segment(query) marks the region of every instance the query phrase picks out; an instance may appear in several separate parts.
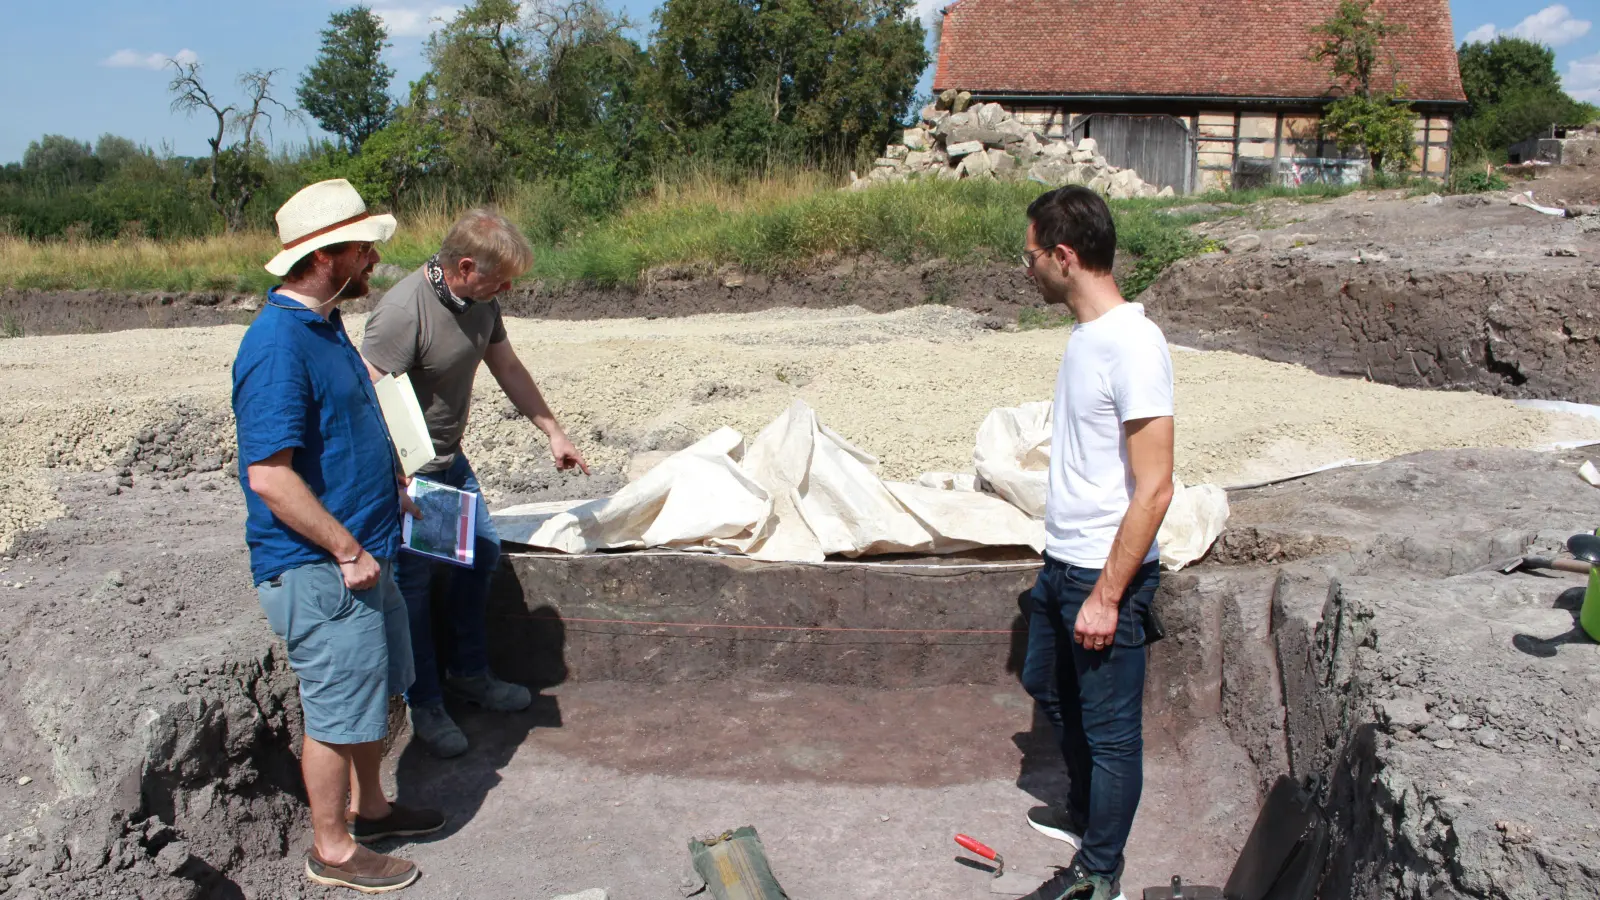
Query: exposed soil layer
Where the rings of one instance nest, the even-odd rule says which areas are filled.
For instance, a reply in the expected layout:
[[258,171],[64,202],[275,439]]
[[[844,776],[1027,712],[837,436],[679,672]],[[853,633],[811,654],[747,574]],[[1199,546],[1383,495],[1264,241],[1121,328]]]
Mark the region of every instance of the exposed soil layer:
[[1237,249],[1180,262],[1141,297],[1172,340],[1206,349],[1227,349],[1268,359],[1302,364],[1322,374],[1358,377],[1393,385],[1477,391],[1504,396],[1600,403],[1600,267],[1600,218],[1558,219],[1510,204],[1503,195],[1410,199],[1376,195],[1321,204],[1264,204],[1255,215],[1218,222],[1201,230]]
[[[1509,203],[1510,194],[1414,198],[1387,191],[1310,204],[1278,199],[1245,208],[1195,207],[1220,214],[1195,230],[1234,249],[1177,263],[1141,299],[1175,342],[1306,365],[1315,372],[1403,386],[1477,391],[1504,396],[1600,402],[1600,314],[1593,308],[1600,277],[1600,217],[1555,219]],[[958,265],[942,259],[908,264],[869,257],[825,260],[772,276],[706,267],[657,268],[637,286],[604,288],[581,284],[522,286],[501,298],[511,316],[556,320],[675,317],[784,308],[829,309],[852,306],[876,313],[933,303],[968,310],[996,329],[1015,323],[1021,310],[1044,305],[1019,265]],[[247,322],[260,298],[216,293],[37,292],[0,290],[0,319],[27,334],[56,334]],[[1566,175],[1531,182],[1538,198],[1552,202],[1579,191]],[[351,313],[370,307],[368,301],[349,305]]]
[[260,297],[255,295],[215,292],[135,292],[104,290],[55,291],[3,289],[0,293],[0,320],[10,332],[27,335],[91,334],[132,329],[190,327],[249,323],[260,306]]
[[1350,551],[1281,566],[1272,588],[1272,619],[1286,704],[1289,759],[1297,775],[1328,775],[1336,838],[1322,897],[1573,899],[1600,894],[1600,873],[1593,865],[1600,811],[1600,717],[1592,703],[1593,685],[1600,682],[1600,647],[1575,630],[1582,576],[1538,574],[1500,575],[1494,569],[1525,552],[1550,553],[1571,533],[1590,531],[1600,519],[1600,494],[1582,487],[1573,474],[1583,457],[1485,451],[1425,454],[1270,488],[1235,498],[1235,524],[1273,527],[1350,541]]
[[[772,276],[710,267],[686,267],[653,269],[639,286],[604,287],[575,283],[552,286],[537,282],[517,287],[501,296],[502,309],[509,316],[563,320],[676,317],[709,313],[748,313],[777,308],[830,309],[853,306],[880,313],[926,304],[946,305],[993,318],[994,327],[1017,321],[1020,310],[1045,306],[1019,264],[957,264],[943,259],[907,264],[872,257],[826,260]],[[205,292],[44,291],[0,289],[0,321],[27,335],[98,333],[131,329],[248,324],[262,301],[258,295]],[[382,294],[375,291],[372,298],[345,305],[348,312],[367,312]]]
[[[1030,560],[1018,553],[993,553],[992,569],[973,557],[879,561],[861,565],[774,564],[689,554],[570,557],[550,554],[513,554],[495,586],[491,651],[511,678],[533,684],[602,680],[659,684],[740,677],[883,689],[1014,682],[1025,648],[1019,641],[1023,609],[1037,572],[1037,556]],[[702,629],[653,622],[710,623]],[[608,621],[620,618],[640,620],[637,625]]]

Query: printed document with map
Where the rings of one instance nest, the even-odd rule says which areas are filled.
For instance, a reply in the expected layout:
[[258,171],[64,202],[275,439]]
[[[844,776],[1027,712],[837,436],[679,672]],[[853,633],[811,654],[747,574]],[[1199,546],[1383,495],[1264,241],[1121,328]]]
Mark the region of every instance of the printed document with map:
[[407,513],[403,523],[403,550],[466,567],[474,566],[475,531],[478,494],[421,479],[413,479],[407,492],[422,514],[420,520]]

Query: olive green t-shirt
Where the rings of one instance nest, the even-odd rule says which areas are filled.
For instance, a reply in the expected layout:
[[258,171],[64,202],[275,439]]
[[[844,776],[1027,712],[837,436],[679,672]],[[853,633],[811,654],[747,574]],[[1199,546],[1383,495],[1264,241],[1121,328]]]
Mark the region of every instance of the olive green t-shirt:
[[498,300],[475,302],[464,312],[456,315],[439,299],[420,268],[392,287],[378,302],[367,320],[361,351],[366,360],[379,370],[396,375],[408,373],[433,441],[436,457],[419,471],[430,474],[448,468],[459,450],[467,424],[475,375],[489,345],[507,339]]

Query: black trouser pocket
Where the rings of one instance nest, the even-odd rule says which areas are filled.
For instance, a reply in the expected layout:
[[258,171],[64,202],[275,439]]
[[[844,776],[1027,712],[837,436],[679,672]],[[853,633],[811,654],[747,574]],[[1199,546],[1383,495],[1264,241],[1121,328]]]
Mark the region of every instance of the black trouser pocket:
[[1145,645],[1147,646],[1163,639],[1166,635],[1163,625],[1155,609],[1154,598],[1151,603],[1143,610],[1142,617],[1145,635]]

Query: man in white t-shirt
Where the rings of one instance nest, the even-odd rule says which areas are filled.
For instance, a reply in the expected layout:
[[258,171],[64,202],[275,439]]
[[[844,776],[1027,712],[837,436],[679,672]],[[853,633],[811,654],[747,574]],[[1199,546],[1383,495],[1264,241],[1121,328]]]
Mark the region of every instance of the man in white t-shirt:
[[1033,592],[1024,683],[1057,728],[1071,783],[1066,808],[1042,807],[1028,813],[1035,829],[1079,848],[1073,863],[1028,896],[1040,900],[1119,900],[1125,846],[1142,792],[1142,706],[1146,660],[1144,619],[1153,602],[1159,579],[1157,532],[1172,497],[1174,431],[1172,366],[1165,337],[1140,306],[1123,300],[1112,274],[1117,235],[1110,211],[1100,195],[1077,186],[1042,194],[1029,208],[1025,264],[1047,303],[1066,305],[1076,319],[1055,385],[1045,564]]

